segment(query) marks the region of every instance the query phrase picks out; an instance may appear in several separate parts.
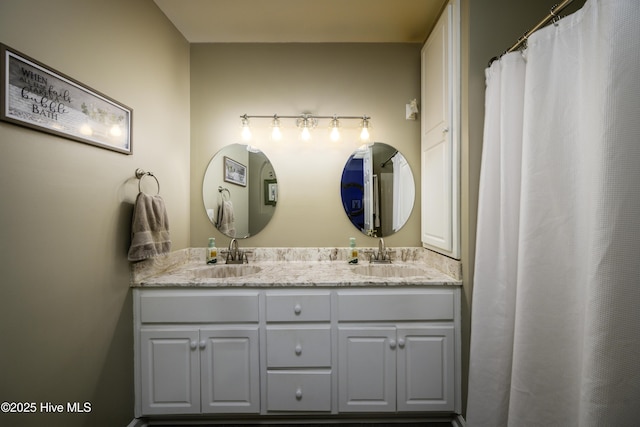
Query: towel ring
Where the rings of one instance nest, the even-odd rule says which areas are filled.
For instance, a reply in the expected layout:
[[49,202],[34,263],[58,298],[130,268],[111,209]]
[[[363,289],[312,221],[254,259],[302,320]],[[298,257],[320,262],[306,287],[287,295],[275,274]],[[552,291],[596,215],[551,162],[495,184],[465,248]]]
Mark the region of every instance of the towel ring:
[[222,196],[224,199],[224,195],[223,192],[226,192],[228,196],[229,200],[231,196],[231,195],[229,190],[228,189],[221,186],[219,186],[218,188],[219,194],[220,192]]
[[141,188],[141,184],[142,180],[145,176],[151,176],[156,181],[158,190],[156,194],[157,196],[160,192],[160,185],[158,180],[156,176],[151,172],[146,172],[138,167],[135,172],[135,176],[139,179],[138,188],[139,188],[139,192],[142,192]]

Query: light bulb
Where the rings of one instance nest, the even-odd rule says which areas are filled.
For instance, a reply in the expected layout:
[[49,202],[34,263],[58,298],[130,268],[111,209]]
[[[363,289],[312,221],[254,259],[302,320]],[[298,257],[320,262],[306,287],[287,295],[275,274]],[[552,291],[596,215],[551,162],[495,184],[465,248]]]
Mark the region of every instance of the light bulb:
[[242,119],[242,127],[241,136],[244,141],[246,141],[250,140],[252,135],[249,126],[249,121],[248,119],[245,115]]
[[360,139],[365,142],[369,141],[370,135],[368,127],[368,122],[367,118],[364,118],[362,122],[362,130],[360,135]]
[[282,132],[281,132],[279,119],[277,117],[273,119],[272,128],[272,132],[271,134],[272,140],[278,141],[282,139]]
[[340,133],[338,127],[339,127],[339,123],[338,119],[334,117],[334,119],[332,119],[331,124],[330,139],[335,142],[339,141],[340,137]]
[[333,127],[330,133],[330,139],[335,142],[339,141],[340,139],[340,135],[339,131],[337,127]]
[[278,141],[282,139],[282,134],[280,128],[274,126],[272,130],[272,139]]
[[309,141],[311,138],[309,127],[305,124],[302,129],[301,134],[301,139],[304,141]]
[[250,140],[252,135],[250,130],[248,126],[243,126],[241,133],[242,138],[245,142],[246,141]]

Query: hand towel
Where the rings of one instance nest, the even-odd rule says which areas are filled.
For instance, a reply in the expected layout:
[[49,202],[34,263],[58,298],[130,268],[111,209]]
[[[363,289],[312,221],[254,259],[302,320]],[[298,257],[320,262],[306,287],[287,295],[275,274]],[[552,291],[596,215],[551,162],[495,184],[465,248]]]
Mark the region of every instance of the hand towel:
[[227,236],[231,237],[235,237],[236,231],[235,227],[234,210],[232,202],[229,200],[225,200],[218,206],[218,216],[217,227],[219,231]]
[[154,257],[163,254],[169,253],[171,249],[171,241],[169,231],[168,217],[163,199],[158,195],[153,196],[140,192],[136,199],[133,212],[131,234],[132,232],[131,245],[128,254],[128,261],[137,261]]

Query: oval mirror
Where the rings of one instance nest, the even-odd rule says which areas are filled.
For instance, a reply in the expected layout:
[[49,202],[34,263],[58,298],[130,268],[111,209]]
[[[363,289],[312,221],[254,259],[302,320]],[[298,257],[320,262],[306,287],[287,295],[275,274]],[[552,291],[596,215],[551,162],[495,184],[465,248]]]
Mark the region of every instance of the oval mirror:
[[345,212],[354,226],[364,234],[374,237],[386,237],[400,230],[409,218],[413,207],[415,196],[415,185],[412,172],[409,165],[404,156],[393,147],[384,143],[377,142],[361,146],[350,156],[344,168],[341,181],[341,198]]
[[270,161],[263,152],[250,146],[242,144],[232,144],[222,148],[211,160],[205,172],[202,189],[204,205],[209,219],[219,231],[229,237],[236,238],[247,238],[255,235],[263,229],[271,219],[276,207],[278,195],[276,174]]

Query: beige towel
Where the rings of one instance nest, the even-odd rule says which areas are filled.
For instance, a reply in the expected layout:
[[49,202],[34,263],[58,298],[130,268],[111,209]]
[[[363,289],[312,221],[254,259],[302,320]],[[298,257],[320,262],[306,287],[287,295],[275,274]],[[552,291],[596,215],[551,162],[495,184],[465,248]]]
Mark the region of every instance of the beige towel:
[[132,232],[131,245],[128,254],[128,261],[137,261],[154,257],[161,254],[169,253],[171,249],[171,241],[169,231],[168,217],[163,199],[157,195],[153,196],[145,194],[141,192],[137,196],[133,212],[131,234]]
[[218,216],[217,227],[219,231],[229,237],[235,237],[236,231],[235,227],[234,210],[232,202],[229,200],[225,200],[218,206]]

